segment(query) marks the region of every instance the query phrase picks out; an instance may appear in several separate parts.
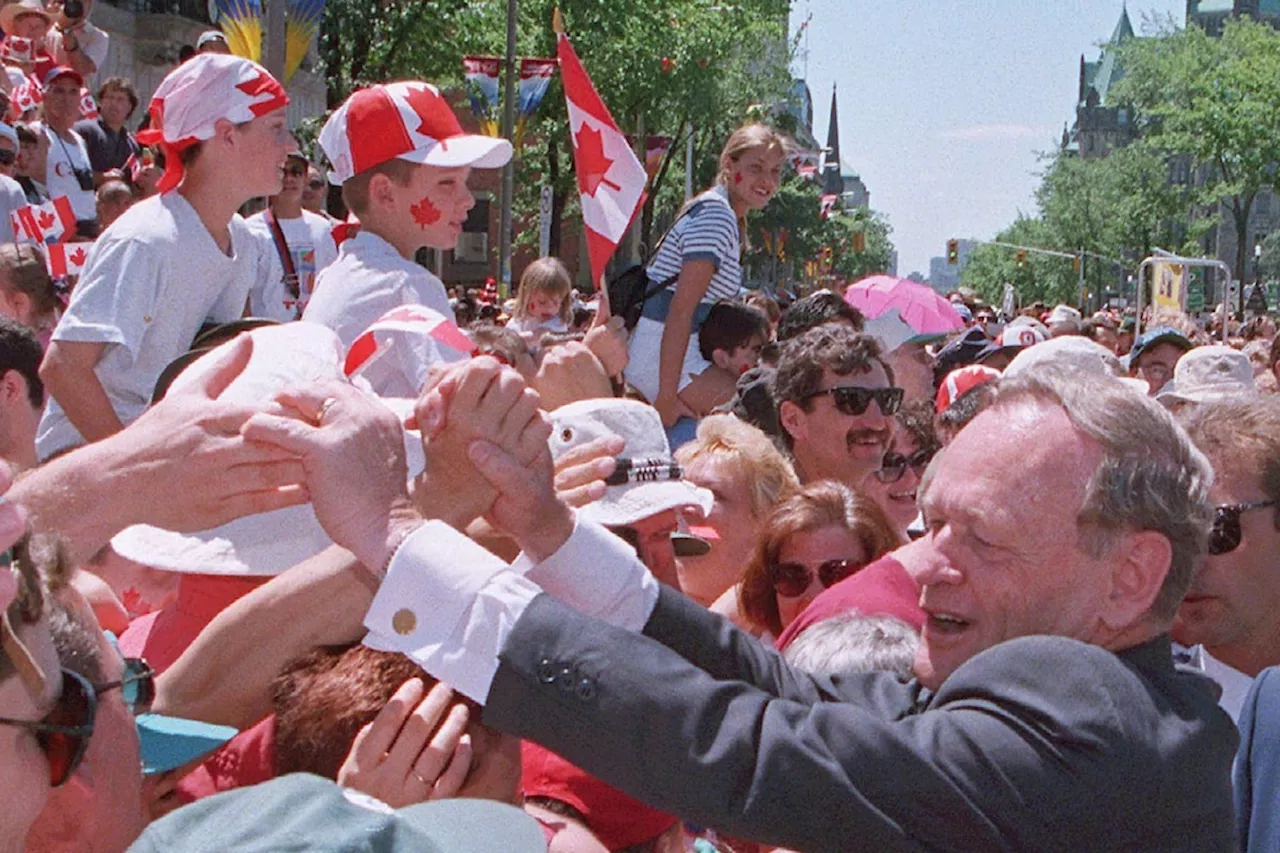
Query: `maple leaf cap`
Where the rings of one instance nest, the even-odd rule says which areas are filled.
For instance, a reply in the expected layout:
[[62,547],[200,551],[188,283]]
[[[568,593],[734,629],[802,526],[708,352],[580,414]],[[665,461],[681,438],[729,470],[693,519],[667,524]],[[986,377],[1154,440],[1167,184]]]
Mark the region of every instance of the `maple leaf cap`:
[[394,158],[413,163],[442,167],[498,168],[506,164],[512,156],[512,146],[508,140],[464,132],[454,112],[435,86],[421,81],[407,81],[376,85],[357,91],[331,116],[320,133],[319,142],[333,167],[329,177],[332,184],[341,185],[356,175]]

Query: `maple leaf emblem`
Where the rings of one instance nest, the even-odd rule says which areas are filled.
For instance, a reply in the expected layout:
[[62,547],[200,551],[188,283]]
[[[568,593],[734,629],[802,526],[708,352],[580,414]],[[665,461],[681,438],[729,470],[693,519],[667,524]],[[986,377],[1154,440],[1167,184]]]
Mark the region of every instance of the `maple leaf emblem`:
[[601,131],[593,129],[584,123],[576,136],[577,156],[576,160],[583,191],[594,198],[598,188],[602,183],[616,191],[621,191],[622,187],[606,177],[615,162],[603,152],[603,136]]
[[415,223],[424,228],[435,224],[441,217],[441,212],[434,206],[429,198],[423,197],[420,202],[413,205],[409,209]]
[[[416,130],[418,134],[441,140],[458,132],[450,128],[433,128],[432,124],[438,123],[442,117],[440,99],[437,91],[431,86],[407,86],[405,99],[408,105],[422,121]],[[452,117],[451,110],[448,116]]]
[[261,95],[266,94],[270,96],[267,100],[250,105],[250,110],[255,116],[260,117],[273,111],[283,105],[284,92],[279,83],[271,75],[264,71],[257,71],[253,78],[237,84],[236,88],[255,100]]
[[41,229],[46,231],[52,227],[57,220],[56,216],[46,210],[41,210],[38,216],[37,221]]
[[87,254],[83,248],[76,248],[71,254],[69,259],[71,263],[77,266],[82,266],[86,260]]

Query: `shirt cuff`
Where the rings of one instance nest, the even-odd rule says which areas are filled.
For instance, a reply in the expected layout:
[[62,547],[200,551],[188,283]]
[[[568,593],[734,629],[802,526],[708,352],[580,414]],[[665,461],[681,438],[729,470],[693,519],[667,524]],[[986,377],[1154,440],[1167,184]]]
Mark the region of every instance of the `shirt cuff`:
[[428,673],[483,704],[498,666],[498,654],[519,616],[540,591],[532,582],[508,570],[508,565],[444,523],[433,520],[406,537],[389,564],[387,574],[363,622],[369,632],[364,644],[376,649],[403,653],[423,667]]
[[572,535],[557,552],[535,566],[523,553],[511,567],[560,601],[584,614],[621,628],[638,632],[644,628],[657,602],[659,585],[629,544],[597,523],[584,520],[578,514]]

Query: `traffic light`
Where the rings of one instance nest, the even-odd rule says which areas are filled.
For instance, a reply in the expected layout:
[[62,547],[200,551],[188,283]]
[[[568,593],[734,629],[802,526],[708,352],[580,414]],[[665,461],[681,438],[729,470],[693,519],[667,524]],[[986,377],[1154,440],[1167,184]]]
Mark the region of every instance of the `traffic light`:
[[1016,269],[1021,270],[1025,269],[1027,264],[1027,251],[1020,249],[1016,251],[1015,264]]
[[857,231],[852,234],[852,248],[855,253],[862,254],[866,249],[866,237],[865,232]]
[[1072,261],[1073,271],[1079,273],[1081,266],[1081,255],[1078,254],[1073,257]]
[[953,238],[947,241],[946,248],[946,256],[947,264],[952,265],[958,265],[959,260],[958,253],[958,240]]

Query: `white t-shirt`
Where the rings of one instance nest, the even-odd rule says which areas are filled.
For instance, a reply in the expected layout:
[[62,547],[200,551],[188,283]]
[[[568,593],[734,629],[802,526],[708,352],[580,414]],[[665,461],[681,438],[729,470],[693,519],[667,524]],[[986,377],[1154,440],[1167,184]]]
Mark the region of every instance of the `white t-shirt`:
[[[166,365],[187,351],[205,321],[226,322],[241,318],[251,286],[260,269],[254,239],[238,215],[229,223],[234,257],[225,255],[205,228],[196,211],[177,191],[140,201],[113,223],[95,243],[67,310],[53,333],[53,340],[108,343],[95,371],[118,417],[127,426],[148,406],[156,381]],[[42,460],[61,449],[83,443],[83,439],[67,418],[57,400],[50,397],[37,434],[37,450]]]
[[97,219],[95,191],[81,189],[73,170],[77,168],[92,171],[88,153],[82,138],[73,130],[68,131],[71,141],[65,140],[46,126],[42,126],[49,140],[45,183],[52,199],[64,195],[68,196],[77,221]]
[[0,175],[0,243],[11,243],[15,241],[15,236],[10,218],[10,214],[28,204],[23,188],[17,181],[8,176]]
[[289,219],[277,219],[285,238],[298,280],[299,295],[296,299],[285,283],[285,270],[264,211],[247,218],[246,223],[262,245],[266,272],[250,294],[250,315],[287,322],[300,318],[314,290],[317,274],[337,260],[338,248],[331,234],[332,226],[323,216],[304,210],[301,217]]
[[[79,51],[94,63],[96,68],[94,75],[86,78],[86,84],[92,91],[94,79],[106,60],[109,47],[109,34],[86,20],[82,26],[72,32],[79,45]],[[46,39],[46,46],[49,52],[56,60],[59,65],[70,65],[69,57],[62,49],[63,34],[55,27],[51,27]]]
[[390,243],[369,231],[363,229],[354,237],[344,241],[339,250],[337,261],[317,275],[316,286],[302,319],[328,326],[336,332],[344,347],[349,348],[356,338],[385,313],[402,305],[417,304],[433,309],[451,320],[456,319],[442,282],[424,267],[402,257]]

